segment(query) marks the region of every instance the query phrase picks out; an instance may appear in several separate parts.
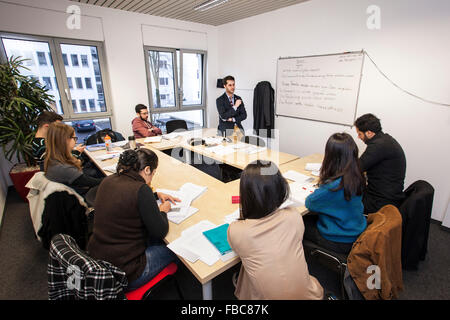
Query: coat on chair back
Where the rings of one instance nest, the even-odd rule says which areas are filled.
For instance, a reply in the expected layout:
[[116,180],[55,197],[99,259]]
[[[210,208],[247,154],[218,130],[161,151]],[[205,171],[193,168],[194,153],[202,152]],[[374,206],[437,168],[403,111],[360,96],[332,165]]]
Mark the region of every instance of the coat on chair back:
[[385,300],[398,298],[398,294],[403,288],[401,261],[401,241],[402,221],[401,216],[397,208],[392,205],[386,205],[377,212],[368,215],[367,224],[367,228],[358,238],[355,242],[349,255],[347,261],[347,266],[350,274],[357,286],[359,290],[366,300],[376,300],[381,299]]

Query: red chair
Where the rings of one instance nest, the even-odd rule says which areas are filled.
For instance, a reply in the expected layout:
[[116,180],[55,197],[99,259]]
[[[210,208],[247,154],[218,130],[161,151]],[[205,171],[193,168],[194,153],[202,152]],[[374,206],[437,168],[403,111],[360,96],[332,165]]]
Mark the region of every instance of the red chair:
[[137,289],[129,292],[126,292],[125,295],[128,300],[144,300],[151,299],[154,292],[158,290],[163,283],[170,281],[174,282],[176,288],[180,299],[183,299],[183,296],[179,287],[178,283],[175,278],[174,275],[177,270],[177,265],[172,262],[167,266],[160,272],[151,280],[149,282]]

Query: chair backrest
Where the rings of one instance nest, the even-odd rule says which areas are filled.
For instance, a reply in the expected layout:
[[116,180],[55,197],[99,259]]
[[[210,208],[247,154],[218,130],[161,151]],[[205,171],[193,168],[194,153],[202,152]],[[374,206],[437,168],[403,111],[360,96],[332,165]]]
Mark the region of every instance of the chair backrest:
[[261,138],[256,136],[244,136],[241,138],[241,142],[242,142],[254,145],[256,146],[265,147],[266,145],[265,141]]
[[80,249],[74,239],[68,235],[62,234],[58,234],[53,237],[50,244],[49,261],[47,270],[48,276],[48,295],[50,300],[66,300],[70,299],[81,300],[96,300],[125,299],[124,289],[127,285],[126,273],[122,271],[108,262],[94,259],[85,252]]
[[41,239],[44,248],[49,249],[52,237],[60,233],[68,234],[70,236],[74,238],[79,247],[83,249],[86,248],[88,236],[88,223],[86,213],[87,208],[80,204],[80,202],[75,195],[70,194],[66,191],[59,191],[51,194],[45,199],[45,204],[42,216],[42,224],[38,232],[38,234]]
[[93,134],[86,139],[86,145],[98,144],[99,143],[104,143],[104,137],[108,134],[111,138],[111,142],[123,141],[125,139],[121,133],[112,130],[108,128],[101,130]]
[[169,133],[170,133],[178,129],[181,129],[188,130],[187,124],[185,120],[177,119],[175,120],[171,120],[166,123],[166,132]]
[[434,195],[434,189],[427,181],[419,180],[410,185],[404,192],[406,197],[402,204],[400,205],[399,210],[402,216],[402,268],[410,270],[417,270],[418,266],[419,260],[424,260],[427,250],[428,239]]
[[364,298],[368,300],[381,299],[385,300],[399,297],[397,293],[403,289],[401,261],[401,235],[402,221],[400,213],[396,207],[392,205],[386,205],[377,212],[368,215],[367,221],[368,225],[366,230],[362,233],[354,243],[347,260],[347,266],[350,273],[357,286]]

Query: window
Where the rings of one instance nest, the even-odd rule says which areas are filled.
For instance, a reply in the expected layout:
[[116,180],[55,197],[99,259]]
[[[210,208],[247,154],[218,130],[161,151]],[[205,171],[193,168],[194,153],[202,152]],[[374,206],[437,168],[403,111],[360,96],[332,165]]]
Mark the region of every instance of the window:
[[[31,59],[24,64],[29,70],[22,69],[22,74],[41,80],[42,85],[49,89],[48,94],[53,96],[57,112],[63,116],[65,121],[69,122],[87,119],[108,119],[109,127],[111,112],[109,106],[109,93],[105,84],[106,68],[104,63],[103,44],[99,42],[24,35],[4,33],[0,32],[0,56],[9,58],[18,56]],[[83,87],[90,90],[82,90]],[[82,67],[80,68],[80,58]]]
[[77,112],[78,112],[77,104],[75,99],[73,99],[72,102],[72,106],[74,111]]
[[95,99],[90,99],[88,100],[89,102],[89,108],[92,110],[96,109],[95,108]]
[[47,64],[45,53],[46,52],[37,52],[37,54],[39,65],[46,66]]
[[88,56],[86,55],[81,55],[81,60],[83,68],[84,67],[89,67],[88,60]]
[[68,61],[67,54],[62,54],[63,62],[65,66],[68,66],[69,65]]
[[193,126],[203,126],[206,116],[205,91],[205,76],[204,72],[206,64],[206,52],[197,50],[188,50],[150,47],[144,46],[145,54],[149,94],[152,118],[165,128],[164,119],[184,119]]
[[76,77],[75,80],[77,89],[83,89],[82,78],[78,77]]
[[91,78],[85,78],[85,85],[86,89],[92,89],[92,83]]
[[45,87],[50,90],[52,90],[53,89],[51,79],[50,77],[43,77],[43,80],[45,84]]
[[85,99],[81,99],[79,100],[80,106],[80,110],[81,108],[80,112],[86,112],[87,110],[86,105],[86,101]]
[[[57,101],[61,99],[57,82],[52,86],[50,79],[56,77],[54,66],[49,66],[44,68],[40,67],[44,61],[47,66],[46,56],[45,54],[47,51],[50,55],[50,47],[48,42],[35,40],[33,41],[27,41],[20,39],[7,38],[0,34],[1,39],[0,44],[0,49],[5,53],[7,58],[16,57],[20,57],[28,59],[22,64],[29,70],[23,69],[21,71],[24,75],[29,76],[36,80],[42,79],[41,84],[49,89],[48,94],[53,96],[53,100]],[[57,111],[59,114],[63,114],[62,108],[57,106]],[[36,65],[34,56],[38,58],[38,65]]]
[[78,55],[76,54],[71,54],[72,66],[79,66]]

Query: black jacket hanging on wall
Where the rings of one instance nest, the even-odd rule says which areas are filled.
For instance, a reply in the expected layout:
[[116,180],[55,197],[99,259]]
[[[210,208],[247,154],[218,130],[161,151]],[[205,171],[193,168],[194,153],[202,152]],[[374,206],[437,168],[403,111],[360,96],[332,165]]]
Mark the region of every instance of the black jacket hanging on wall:
[[[271,85],[269,81],[260,81],[256,86],[254,90],[253,110],[254,120],[253,128],[256,134],[260,136],[260,129],[267,129],[267,137],[272,138],[271,129],[274,129],[275,120],[274,117],[274,90]],[[261,135],[265,136],[265,134],[262,130]]]

